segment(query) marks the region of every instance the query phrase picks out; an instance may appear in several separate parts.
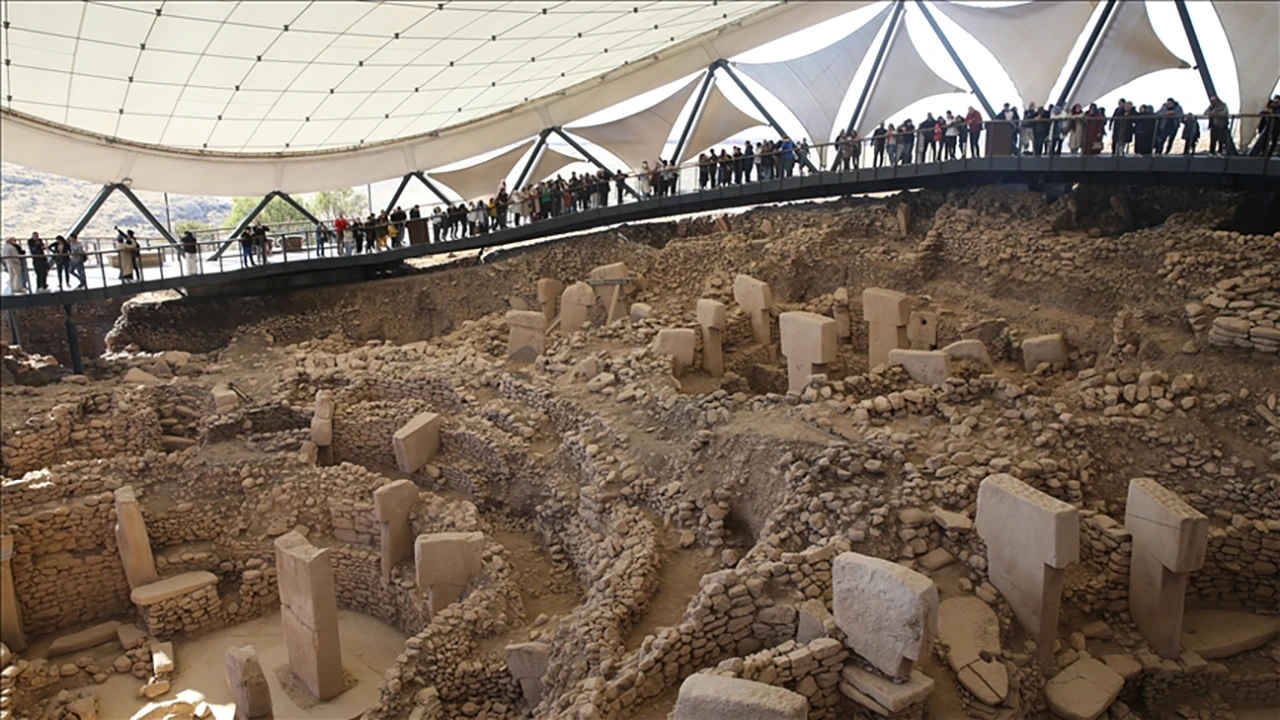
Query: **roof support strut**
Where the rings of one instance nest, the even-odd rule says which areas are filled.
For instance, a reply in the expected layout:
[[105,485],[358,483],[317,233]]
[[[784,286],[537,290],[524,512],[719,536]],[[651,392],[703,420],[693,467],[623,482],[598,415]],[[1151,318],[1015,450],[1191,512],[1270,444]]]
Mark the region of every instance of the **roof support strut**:
[[316,224],[321,223],[313,214],[283,191],[272,191],[264,196],[251,212],[244,217],[228,238],[210,258],[211,262],[218,260],[229,247],[234,243],[253,221],[267,206],[274,198],[280,198],[299,212],[308,220]]
[[1065,106],[1091,56],[1100,36],[1117,4],[1117,0],[1107,0],[1107,4],[1103,8],[1097,22],[1091,32],[1082,51],[1075,64],[1061,92],[1057,102]]
[[[852,134],[856,127],[872,89],[876,82],[889,46],[897,29],[905,7],[905,0],[897,0],[894,5],[893,13],[885,25],[885,33],[882,40],[865,83],[847,127],[846,134]],[[834,170],[839,162],[838,152],[833,160],[831,169]]]
[[972,75],[942,30],[923,0],[916,0],[916,4],[957,67],[972,91],[977,97],[987,114],[988,118],[994,118],[996,113]]
[[[576,151],[582,155],[585,159],[605,172],[607,177],[611,180],[617,180],[617,173],[611,170],[589,152],[579,143],[564,131],[562,127],[557,126],[550,129],[559,136]],[[641,199],[639,194],[625,181],[620,185],[624,190],[638,200]],[[618,201],[621,202],[621,196]]]
[[[780,137],[788,137],[788,135],[753,93],[739,77],[726,60],[720,59],[713,65],[713,69],[719,68],[734,81],[738,87],[764,117],[766,121]],[[810,160],[807,153],[803,154],[795,153],[802,164],[812,173],[819,172]]]
[[541,131],[532,151],[529,156],[527,161],[518,176],[514,187],[519,188],[524,187],[529,175],[540,160],[546,145],[546,139],[551,131],[549,128]]
[[700,116],[714,75],[715,64],[712,64],[707,70],[704,76],[697,96],[671,156],[671,161],[678,164],[686,143],[693,128]]
[[1217,93],[1192,21],[1185,0],[1174,0],[1183,27],[1190,45],[1195,63],[1206,92],[1209,97],[1216,97]]
[[115,192],[120,191],[143,216],[170,244],[177,245],[177,242],[171,233],[137,197],[127,185],[120,183],[104,185],[86,209],[77,220],[67,234],[69,236],[78,235],[97,214],[110,196]]

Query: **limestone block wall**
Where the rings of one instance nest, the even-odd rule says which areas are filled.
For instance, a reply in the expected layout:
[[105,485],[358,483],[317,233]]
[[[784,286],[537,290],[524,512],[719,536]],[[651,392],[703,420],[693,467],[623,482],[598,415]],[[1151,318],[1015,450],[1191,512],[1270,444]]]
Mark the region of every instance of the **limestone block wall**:
[[379,524],[373,512],[373,504],[370,498],[361,499],[344,496],[337,496],[328,498],[327,503],[334,536],[343,541],[376,548],[380,542],[380,529]]
[[809,701],[809,720],[835,720],[852,716],[854,712],[839,690],[840,673],[849,654],[840,641],[830,638],[821,638],[805,644],[790,640],[741,658],[731,658],[720,663],[710,674],[738,678],[789,689],[806,697]]
[[399,378],[393,383],[386,382],[384,378],[360,378],[346,386],[334,389],[335,402],[340,410],[343,405],[371,401],[418,401],[426,403],[432,411],[446,413],[461,407],[464,401],[450,379],[430,375],[424,369]]
[[191,634],[224,626],[230,621],[221,603],[216,585],[210,585],[185,594],[163,600],[151,605],[138,607],[139,617],[150,634],[163,641],[179,633]]
[[48,413],[30,418],[23,427],[6,437],[0,449],[0,476],[17,478],[28,472],[75,459],[113,457],[125,453],[140,454],[148,450],[159,449],[161,432],[155,401],[147,399],[158,393],[158,388],[97,394],[54,406]]
[[413,635],[421,631],[430,619],[426,604],[421,602],[418,595],[396,583],[383,584],[381,575],[379,550],[350,545],[333,545],[332,556],[338,606],[375,617],[399,629],[407,635]]
[[390,439],[396,431],[415,416],[428,410],[430,406],[425,401],[404,399],[400,400],[379,400],[350,403],[337,402],[333,421],[334,447],[335,459],[367,466],[397,467]]
[[240,407],[228,413],[217,415],[207,415],[201,420],[199,435],[201,443],[213,443],[222,442],[246,434],[273,433],[309,427],[309,417],[304,408],[273,401],[268,401]]
[[115,511],[111,492],[104,492],[69,501],[56,507],[26,508],[6,506],[5,520],[14,538],[12,570],[27,636],[40,636],[75,624],[125,612],[131,607],[128,585],[124,575],[114,534]]
[[1280,521],[1249,520],[1237,514],[1228,526],[1210,528],[1204,568],[1192,574],[1188,588],[1189,602],[1193,599],[1205,607],[1243,607],[1260,613],[1273,615],[1280,614]]
[[[1087,612],[1097,612],[1109,614],[1126,611],[1128,606],[1128,587],[1132,546],[1130,535],[1123,525],[1105,514],[1085,510],[1081,512],[1080,532],[1081,536],[1080,552],[1081,562],[1095,569],[1081,585],[1069,581],[1064,588],[1064,599],[1068,605],[1073,605]],[[1077,574],[1072,574],[1073,581],[1082,577]]]

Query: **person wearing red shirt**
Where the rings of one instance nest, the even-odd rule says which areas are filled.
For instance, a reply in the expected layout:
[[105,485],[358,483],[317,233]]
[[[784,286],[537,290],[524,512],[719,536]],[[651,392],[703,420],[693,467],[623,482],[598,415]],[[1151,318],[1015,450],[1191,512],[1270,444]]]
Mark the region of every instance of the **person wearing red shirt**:
[[968,123],[968,131],[970,147],[973,157],[980,157],[979,148],[979,138],[982,131],[982,127],[983,123],[981,114],[977,110],[970,106],[964,120]]
[[334,220],[333,225],[337,238],[337,244],[340,254],[346,254],[345,232],[350,224],[343,214],[339,214],[339,216]]

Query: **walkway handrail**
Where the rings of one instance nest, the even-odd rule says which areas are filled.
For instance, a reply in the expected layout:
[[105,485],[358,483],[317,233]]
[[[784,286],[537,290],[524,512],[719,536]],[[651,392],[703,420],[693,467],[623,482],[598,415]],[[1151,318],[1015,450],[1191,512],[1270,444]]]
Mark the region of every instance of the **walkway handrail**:
[[[1205,124],[1215,119],[1226,120],[1226,139],[1232,125],[1245,118],[1259,118],[1256,135],[1248,141],[1251,146],[1267,132],[1274,132],[1280,140],[1280,117],[1266,114],[1232,114],[1211,116],[1200,113],[1186,113],[1174,116],[1154,114],[1117,118],[1107,115],[1091,117],[1070,115],[1061,117],[1022,119],[1017,120],[985,119],[981,121],[980,136],[985,136],[996,127],[1006,127],[1022,132],[1011,139],[1010,155],[1016,155],[1013,143],[1021,150],[1024,142],[1029,146],[1035,142],[1037,128],[1044,126],[1039,135],[1052,145],[1057,138],[1062,137],[1063,150],[1070,150],[1069,132],[1088,132],[1088,124],[1096,124],[1100,138],[1114,139],[1118,121],[1127,132],[1126,141],[1133,143],[1137,122],[1155,122],[1157,131],[1161,123],[1176,122],[1170,152],[1153,154],[1182,155],[1199,153],[1197,148],[1210,140]],[[925,156],[925,150],[933,147],[931,138],[925,137],[925,131],[916,126],[910,134],[911,157],[904,159],[902,142],[909,135],[897,127],[891,143],[888,137],[883,138],[885,164],[920,164],[946,161],[941,148],[932,160]],[[834,141],[809,146],[810,158],[815,160],[821,172],[832,172],[842,146]],[[876,162],[877,146],[882,143],[873,137],[860,137],[857,141],[858,152],[849,154],[848,166],[853,167],[865,167]],[[307,243],[313,243],[314,224],[308,221],[271,223],[272,236],[291,235],[302,235]],[[683,189],[698,181],[699,159],[695,156],[673,167],[678,175],[677,186]],[[204,228],[192,231],[200,240],[201,245],[212,243],[222,244],[231,239],[232,228]],[[966,125],[964,132],[968,133],[967,122],[963,117],[956,115],[956,159],[962,159],[970,155],[971,145],[960,143],[959,124]],[[1187,152],[1188,139],[1183,136],[1182,129],[1188,117],[1194,119],[1200,132],[1193,138],[1192,153]],[[444,203],[418,204],[423,217],[430,220],[435,208],[448,208],[464,201],[448,205]],[[782,157],[782,152],[754,154],[753,174],[763,161]],[[81,234],[81,242],[114,242],[114,236],[88,236]],[[631,168],[625,171],[628,181],[643,175],[643,168]],[[514,192],[507,208],[512,214],[522,201]],[[1054,132],[1054,124],[1076,125],[1076,128],[1066,128],[1067,133],[1061,136]],[[1085,153],[1082,141],[1081,153],[1117,157],[1123,157],[1132,153]],[[163,241],[159,236],[138,235],[138,242]],[[895,160],[889,157],[889,145],[895,146],[899,157]],[[1263,153],[1264,162],[1268,162],[1278,148]],[[712,149],[741,147],[722,143]],[[648,175],[652,176],[663,169],[650,167]],[[322,218],[330,230],[334,218]],[[797,161],[794,171],[803,174],[801,164]],[[1059,152],[1057,157],[1071,157],[1067,152]],[[540,183],[528,183],[526,187],[535,187]],[[1030,132],[1030,137],[1023,138],[1022,133]],[[623,197],[622,202],[635,201]],[[754,146],[760,141],[751,141]],[[572,133],[572,127],[565,130]]]

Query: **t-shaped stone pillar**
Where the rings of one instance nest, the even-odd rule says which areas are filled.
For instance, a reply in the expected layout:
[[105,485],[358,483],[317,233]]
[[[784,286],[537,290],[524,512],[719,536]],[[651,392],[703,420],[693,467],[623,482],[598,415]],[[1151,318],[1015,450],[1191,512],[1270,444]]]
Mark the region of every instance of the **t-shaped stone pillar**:
[[26,648],[25,635],[22,628],[21,613],[17,598],[14,580],[11,568],[11,560],[13,552],[13,537],[9,535],[0,535],[0,640],[13,651],[20,651]]
[[696,345],[696,334],[694,330],[686,328],[666,328],[658,331],[653,343],[654,354],[667,355],[672,358],[673,373],[677,378],[683,373],[684,369],[692,364]]
[[931,650],[937,631],[939,596],[935,583],[924,575],[891,561],[846,551],[837,556],[832,564],[834,617],[836,625],[845,633],[849,647],[886,675],[903,680],[910,677],[914,663],[925,659]]
[[595,268],[588,273],[588,281],[617,281],[612,284],[595,284],[593,289],[599,302],[606,310],[605,324],[609,324],[627,314],[630,305],[621,301],[632,291],[629,284],[630,278],[630,273],[625,263],[615,263]]
[[383,582],[390,581],[392,569],[400,562],[413,554],[413,537],[409,521],[409,515],[418,497],[418,488],[412,481],[403,479],[383,485],[373,492],[374,513],[381,526],[380,553]]
[[226,672],[226,682],[234,703],[236,720],[246,720],[259,717],[269,717],[272,712],[272,702],[268,683],[252,645],[241,647],[231,647],[225,652]]
[[408,473],[416,472],[433,459],[440,448],[440,428],[442,420],[438,414],[425,412],[416,416],[394,433],[392,438],[393,450],[399,469]]
[[723,303],[711,299],[703,298],[697,301],[696,310],[697,320],[702,329],[703,347],[703,368],[714,377],[723,376],[724,369],[722,345],[722,335],[726,322],[726,310]]
[[134,490],[131,486],[124,486],[114,492],[115,506],[117,517],[115,533],[125,575],[131,589],[152,583],[159,579],[155,567],[153,555],[143,517]]
[[539,312],[512,310],[506,313],[505,320],[509,328],[508,355],[511,360],[518,362],[533,362],[545,350],[545,336],[547,321],[543,314]]
[[771,332],[770,311],[774,304],[769,284],[743,274],[735,276],[733,288],[734,300],[750,315],[755,341],[759,344],[767,347],[771,345]]
[[569,333],[579,331],[588,320],[590,311],[595,304],[595,293],[591,286],[584,282],[578,282],[566,287],[561,296],[560,313],[560,328],[563,333]]
[[329,549],[317,548],[298,532],[292,531],[277,538],[274,542],[283,629],[292,672],[318,700],[327,700],[342,693],[345,689],[340,647],[335,584]]
[[890,350],[909,348],[908,327],[910,316],[911,297],[901,292],[878,288],[867,288],[863,294],[863,318],[869,325],[868,348],[868,365],[872,368],[887,363]]
[[1130,571],[1129,610],[1137,627],[1159,655],[1168,658],[1180,656],[1186,587],[1190,574],[1203,566],[1207,544],[1208,518],[1185,502],[1182,497],[1148,478],[1136,478],[1129,483],[1125,520],[1125,526],[1132,536],[1132,554]]
[[802,393],[812,375],[826,373],[826,366],[836,360],[838,339],[836,321],[826,316],[808,312],[785,312],[780,315],[781,352],[787,359],[789,391]]
[[554,321],[557,311],[557,303],[564,288],[563,283],[559,280],[548,278],[544,278],[537,281],[536,286],[536,292],[543,316],[548,325]]
[[432,613],[437,613],[461,597],[473,578],[481,570],[484,535],[479,532],[447,532],[419,535],[415,542],[416,579],[418,588],[427,592],[429,606]]
[[984,479],[979,487],[976,526],[979,536],[986,542],[988,553],[987,562],[990,581],[1006,598],[1020,623],[1037,642],[1041,667],[1051,668],[1065,568],[1079,559],[1080,541],[1078,512],[1075,507],[1039,491],[1008,474],[993,474]]
[[524,698],[530,709],[534,708],[540,703],[543,691],[542,678],[548,667],[551,648],[548,644],[540,642],[525,642],[506,646],[505,655],[509,670],[513,678],[520,684]]
[[333,420],[335,409],[335,404],[331,390],[318,390],[315,397],[314,412],[311,424],[311,441],[318,447],[324,447],[332,445],[333,435]]

